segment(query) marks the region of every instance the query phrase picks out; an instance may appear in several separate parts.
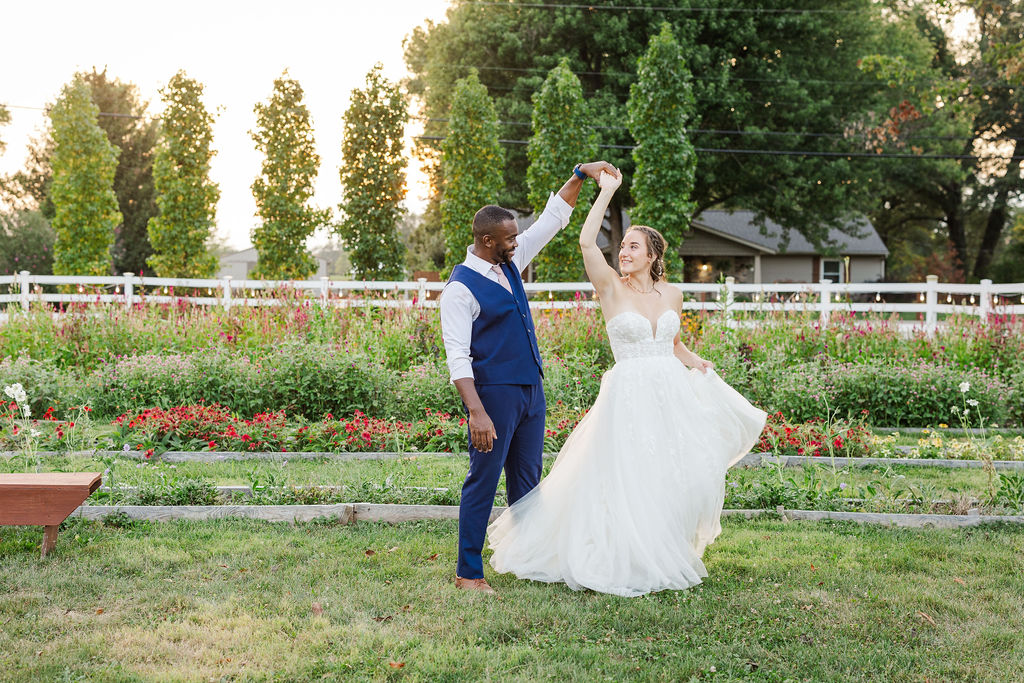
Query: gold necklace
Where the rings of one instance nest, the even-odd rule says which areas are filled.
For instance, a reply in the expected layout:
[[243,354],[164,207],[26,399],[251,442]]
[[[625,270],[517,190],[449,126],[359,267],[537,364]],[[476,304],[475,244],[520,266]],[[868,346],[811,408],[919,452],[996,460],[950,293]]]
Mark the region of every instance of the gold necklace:
[[655,287],[653,283],[650,290],[643,291],[639,289],[633,285],[629,276],[626,276],[626,283],[628,287],[641,294],[649,294],[655,292]]

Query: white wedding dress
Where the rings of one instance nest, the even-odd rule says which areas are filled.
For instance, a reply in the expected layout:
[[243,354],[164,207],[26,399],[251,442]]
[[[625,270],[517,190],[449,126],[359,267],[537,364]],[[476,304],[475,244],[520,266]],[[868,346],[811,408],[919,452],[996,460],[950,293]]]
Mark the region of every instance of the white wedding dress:
[[546,479],[497,518],[488,528],[494,570],[514,573],[518,578],[565,583],[574,590],[588,589],[628,597],[666,589],[687,589],[708,575],[701,558],[706,546],[719,535],[727,469],[741,459],[758,440],[767,416],[724,382],[712,369],[705,373],[685,367],[673,354],[673,340],[679,329],[679,316],[669,309],[659,316],[656,327],[639,312],[623,312],[607,321],[607,329],[616,364],[604,375],[596,402],[568,438]]

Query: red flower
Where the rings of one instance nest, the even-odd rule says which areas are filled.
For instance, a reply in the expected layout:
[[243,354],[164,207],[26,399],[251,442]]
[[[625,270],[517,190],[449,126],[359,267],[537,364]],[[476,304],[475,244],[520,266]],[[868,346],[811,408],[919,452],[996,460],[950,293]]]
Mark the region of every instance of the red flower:
[[213,450],[216,446],[217,445],[215,441],[211,440],[208,443],[208,449]]

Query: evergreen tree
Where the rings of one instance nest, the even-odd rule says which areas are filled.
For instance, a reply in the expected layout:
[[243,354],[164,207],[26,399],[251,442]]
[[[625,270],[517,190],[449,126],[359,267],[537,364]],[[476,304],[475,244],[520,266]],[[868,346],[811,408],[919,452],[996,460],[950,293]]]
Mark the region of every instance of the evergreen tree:
[[383,75],[379,62],[366,76],[366,88],[353,90],[349,107],[344,115],[343,162],[340,171],[344,199],[340,206],[343,217],[338,227],[338,233],[349,253],[353,276],[358,279],[381,280],[399,279],[402,275],[405,247],[400,239],[398,224],[404,212],[400,204],[406,193],[405,172],[406,160],[403,153],[403,131],[408,118],[406,101],[397,84],[390,82]]
[[[627,104],[629,128],[637,144],[632,152],[635,166],[632,188],[635,206],[631,214],[631,223],[651,226],[662,232],[672,249],[678,249],[689,224],[689,219],[695,207],[691,197],[694,185],[697,160],[693,146],[686,137],[686,125],[693,114],[693,101],[688,70],[679,44],[676,40],[670,25],[662,24],[660,32],[651,38],[647,52],[638,62],[638,79],[631,87]],[[665,265],[673,270],[672,275],[681,279],[682,271],[670,262]]]
[[148,221],[148,233],[154,252],[147,261],[158,276],[208,278],[217,274],[218,258],[208,247],[213,234],[219,189],[209,176],[211,160],[215,153],[211,148],[213,135],[212,126],[214,119],[202,102],[203,85],[179,71],[160,92],[166,106],[162,117],[161,137],[154,166],[154,176],[159,214]]
[[52,163],[53,177],[50,192],[55,211],[52,225],[56,235],[54,250],[54,273],[58,275],[107,275],[111,273],[112,260],[110,251],[114,241],[114,229],[122,221],[113,187],[118,151],[97,123],[98,107],[92,102],[90,88],[81,76],[76,76],[72,82],[64,86],[59,99],[50,112],[54,144]]
[[446,273],[464,260],[466,247],[473,242],[472,219],[477,210],[485,205],[495,203],[503,186],[503,172],[504,152],[499,143],[497,114],[492,101],[474,69],[466,78],[457,81],[451,107],[448,133],[442,145],[441,165],[445,180],[444,190],[441,201],[441,223],[446,245],[445,266]]
[[313,128],[307,107],[302,103],[303,91],[299,83],[285,73],[274,82],[274,90],[268,102],[255,105],[258,127],[250,133],[256,144],[256,148],[264,154],[261,176],[253,183],[252,188],[262,223],[253,230],[252,239],[258,253],[258,264],[252,276],[270,279],[306,279],[316,271],[316,262],[305,248],[305,241],[316,229],[329,221],[329,211],[311,208],[308,203],[313,194],[320,159],[315,150]]
[[[544,209],[550,194],[561,186],[573,166],[577,163],[591,161],[597,156],[597,144],[579,80],[571,71],[567,59],[563,59],[548,75],[540,89],[533,97],[532,135],[527,148],[529,163],[527,174],[530,203],[536,217]],[[559,232],[533,260],[535,279],[542,281],[581,281],[586,279],[578,244],[579,229],[590,208],[590,197],[584,191],[580,196],[568,228]]]

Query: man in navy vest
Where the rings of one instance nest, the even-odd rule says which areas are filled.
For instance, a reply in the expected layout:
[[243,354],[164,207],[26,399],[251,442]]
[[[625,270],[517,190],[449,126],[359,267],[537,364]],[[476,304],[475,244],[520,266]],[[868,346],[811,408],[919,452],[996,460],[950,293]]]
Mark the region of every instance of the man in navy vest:
[[501,471],[505,469],[508,504],[514,503],[538,484],[541,476],[546,407],[542,384],[542,364],[521,273],[548,242],[568,223],[585,178],[597,179],[602,171],[618,174],[612,165],[602,161],[578,164],[557,195],[551,195],[542,215],[519,237],[513,213],[494,205],[482,207],[473,218],[473,245],[468,248],[464,263],[455,267],[440,299],[442,331],[451,379],[458,390],[468,414],[470,468],[462,489],[459,519],[459,543],[455,587],[494,593],[484,578],[481,553]]

